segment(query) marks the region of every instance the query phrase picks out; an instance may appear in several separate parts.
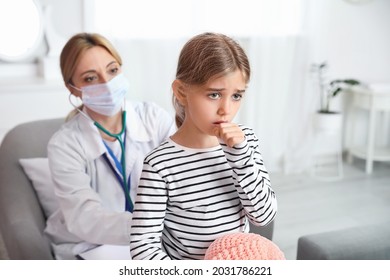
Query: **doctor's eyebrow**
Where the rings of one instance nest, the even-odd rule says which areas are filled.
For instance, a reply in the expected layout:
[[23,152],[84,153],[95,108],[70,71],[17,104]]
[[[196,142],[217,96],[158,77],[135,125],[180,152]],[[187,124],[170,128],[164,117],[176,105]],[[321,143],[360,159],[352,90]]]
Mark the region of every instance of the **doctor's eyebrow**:
[[[96,73],[98,72],[94,69],[90,69],[88,70],[87,70],[81,73],[81,75],[84,75],[88,73]],[[107,68],[108,68],[113,64],[118,64],[120,66],[118,62],[116,61],[112,61],[108,63],[106,67]]]
[[81,73],[81,77],[82,76],[89,73],[96,73],[97,71],[93,69],[91,69],[86,71],[85,71]]
[[116,64],[120,65],[117,61],[113,60],[115,61],[111,61],[111,62],[107,64],[106,68],[110,67],[112,64]]

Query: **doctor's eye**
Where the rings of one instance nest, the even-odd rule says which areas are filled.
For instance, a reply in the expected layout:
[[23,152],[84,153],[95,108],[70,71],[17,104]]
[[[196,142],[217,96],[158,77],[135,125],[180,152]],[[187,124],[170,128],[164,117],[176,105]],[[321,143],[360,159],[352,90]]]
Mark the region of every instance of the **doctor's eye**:
[[99,78],[95,75],[89,75],[85,77],[84,78],[84,82],[88,83],[92,83],[98,79]]
[[115,68],[112,68],[108,71],[112,74],[117,74],[119,71],[119,67],[113,67]]

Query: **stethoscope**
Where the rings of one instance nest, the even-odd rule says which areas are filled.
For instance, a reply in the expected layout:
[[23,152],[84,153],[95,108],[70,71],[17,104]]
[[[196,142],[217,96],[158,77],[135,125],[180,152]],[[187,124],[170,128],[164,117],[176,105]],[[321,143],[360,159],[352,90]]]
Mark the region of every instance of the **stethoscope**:
[[[106,161],[115,175],[117,179],[121,185],[125,195],[126,206],[125,204],[126,211],[133,212],[133,203],[130,196],[130,175],[127,181],[126,170],[125,142],[126,138],[126,111],[124,110],[122,114],[122,129],[119,133],[115,134],[110,132],[106,129],[100,124],[96,121],[95,121],[76,106],[72,103],[71,96],[72,94],[69,95],[69,100],[75,109],[85,117],[93,122],[96,127],[100,130],[107,135],[116,139],[120,143],[121,151],[121,157],[120,162],[117,158],[109,146],[103,141],[104,144],[109,154],[115,163],[115,167],[111,163],[106,154],[103,155]],[[121,173],[122,179],[115,170],[115,168]]]

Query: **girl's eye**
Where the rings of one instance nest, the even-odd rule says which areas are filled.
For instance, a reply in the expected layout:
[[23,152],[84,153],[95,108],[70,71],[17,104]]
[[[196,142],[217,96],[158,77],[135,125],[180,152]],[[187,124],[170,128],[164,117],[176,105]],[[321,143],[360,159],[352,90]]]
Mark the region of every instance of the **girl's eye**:
[[237,93],[232,95],[232,99],[235,101],[237,101],[241,100],[243,96],[242,95],[242,94]]
[[220,97],[220,93],[212,93],[208,94],[208,98],[209,97],[212,99],[218,99]]

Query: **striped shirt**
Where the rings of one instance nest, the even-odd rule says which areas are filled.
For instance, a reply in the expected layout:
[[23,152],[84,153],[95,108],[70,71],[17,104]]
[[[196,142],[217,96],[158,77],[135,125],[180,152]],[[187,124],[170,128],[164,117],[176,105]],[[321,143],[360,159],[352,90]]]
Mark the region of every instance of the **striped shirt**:
[[216,147],[204,149],[192,149],[181,146],[169,139],[146,156],[134,208],[130,243],[132,259],[203,259],[208,246],[217,238],[227,233],[236,232],[249,232],[248,217],[254,225],[263,226],[271,222],[276,215],[277,207],[276,197],[270,186],[270,180],[259,151],[258,140],[251,128],[240,126],[246,136],[244,142],[231,148],[222,143]]

